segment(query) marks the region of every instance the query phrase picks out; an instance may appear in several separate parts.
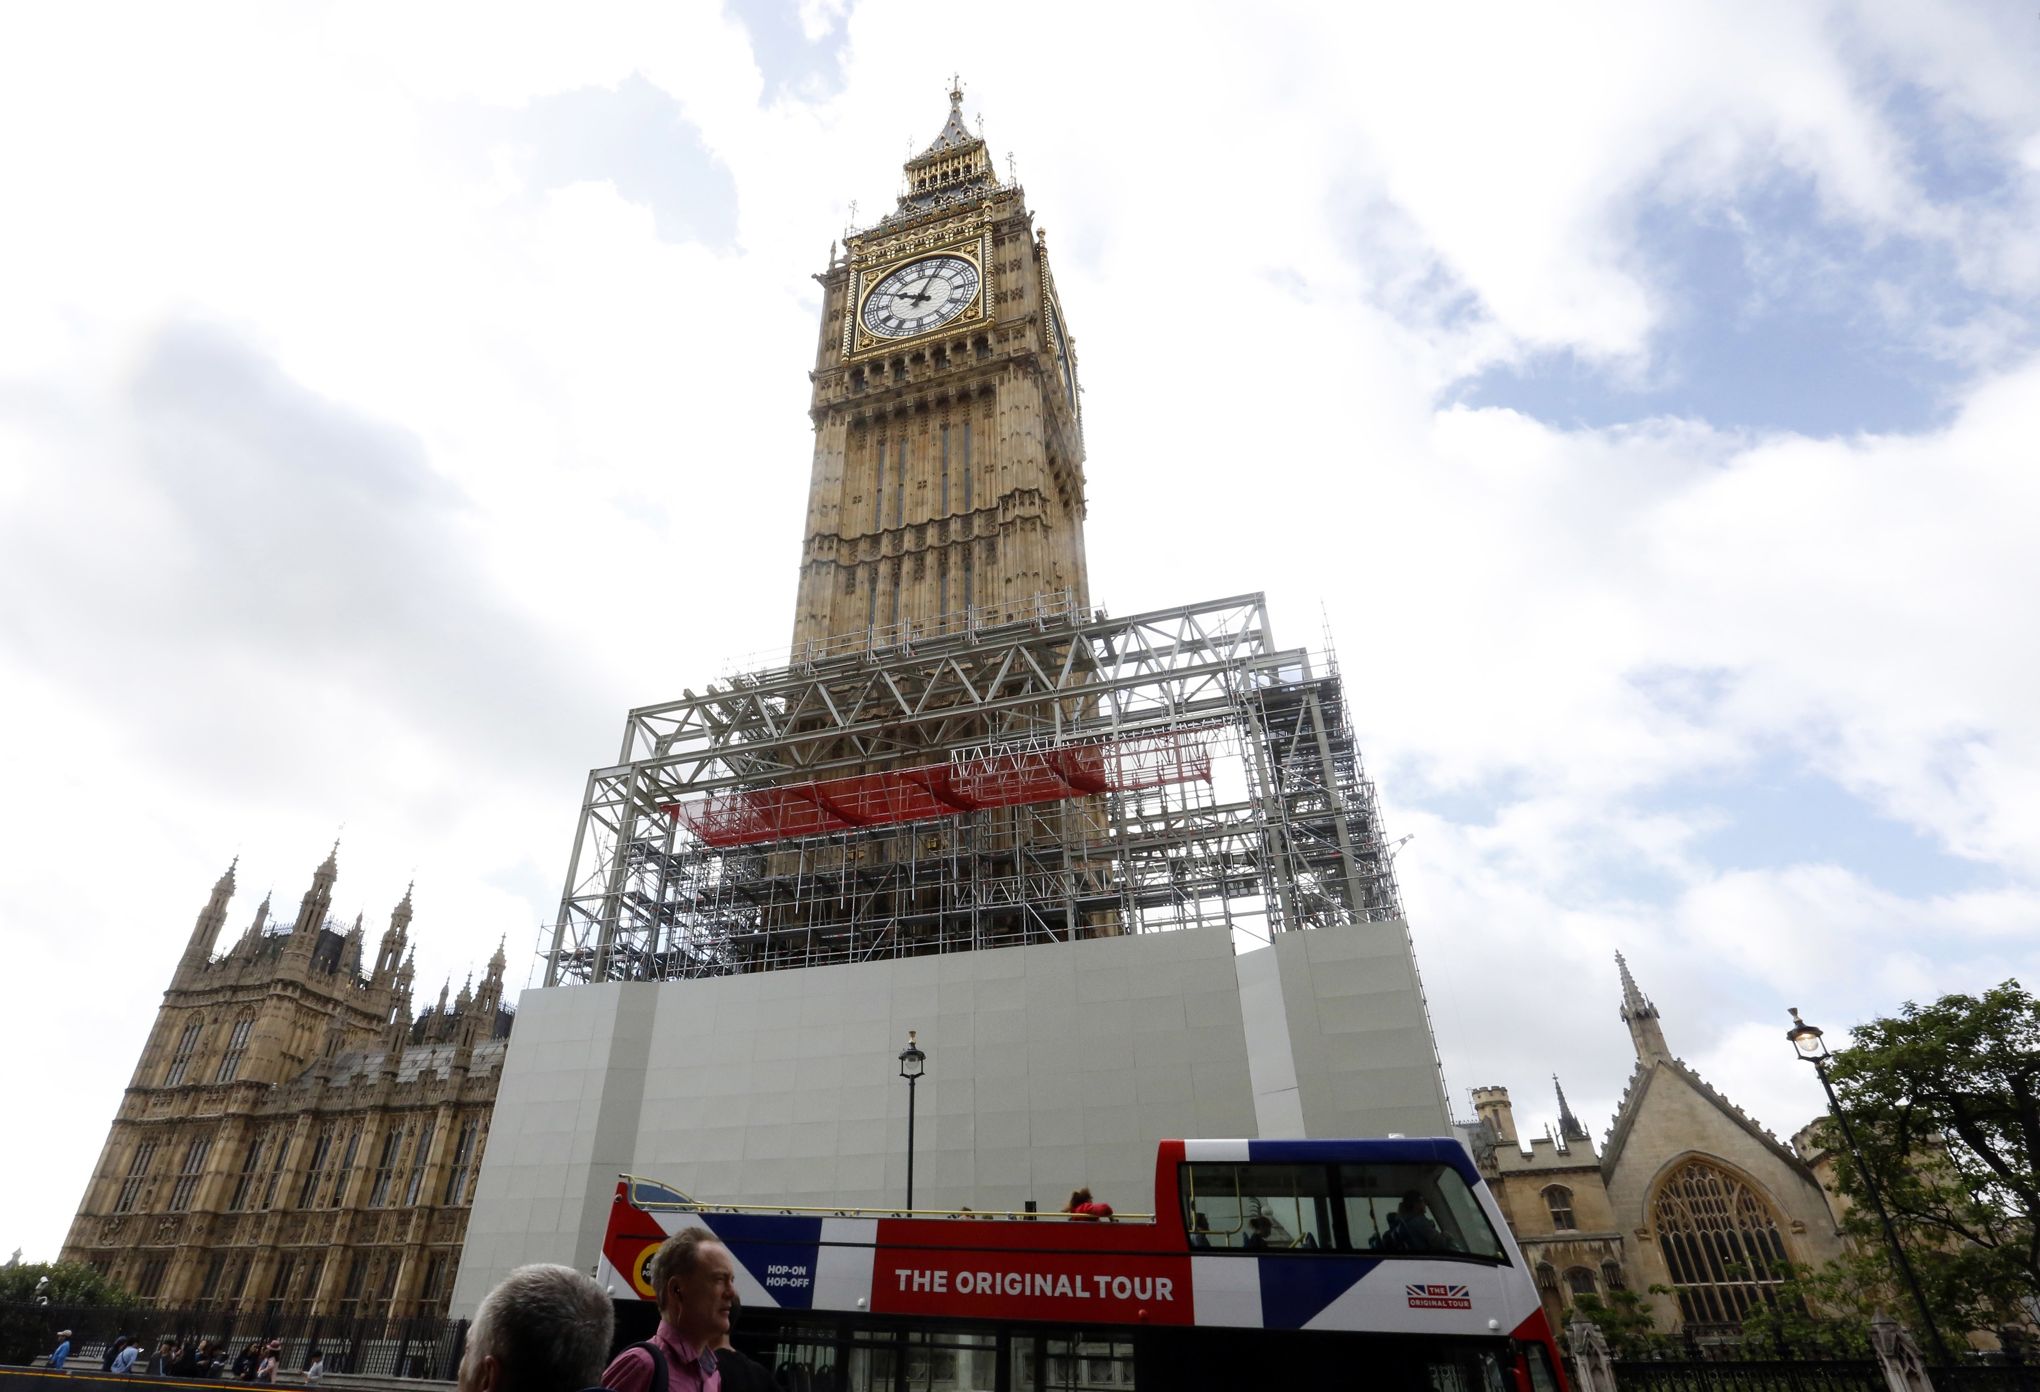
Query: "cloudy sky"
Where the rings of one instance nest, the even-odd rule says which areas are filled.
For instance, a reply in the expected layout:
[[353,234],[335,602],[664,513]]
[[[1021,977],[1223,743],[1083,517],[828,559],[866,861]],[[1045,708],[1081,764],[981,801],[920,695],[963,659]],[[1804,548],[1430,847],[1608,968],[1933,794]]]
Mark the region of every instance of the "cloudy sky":
[[623,714],[769,651],[787,635],[810,444],[806,382],[829,242],[890,206],[902,157],[935,134],[952,70],[1047,230],[1085,370],[1093,598],[1117,612],[1265,588],[1282,639],[1315,646],[1329,621],[1388,812],[1449,1083],[1510,1085],[1533,1132],[1551,1113],[1550,1071],[1598,1133],[1628,1071],[1611,955],[1621,947],[1664,1010],[1672,1046],[1781,1134],[1813,1115],[1817,1096],[1781,1040],[1787,1004],[1836,1030],[1907,999],[2040,974],[2040,444],[2040,22],[2030,5],[1978,3],[1168,7],[858,4],[380,5],[40,5],[14,14],[0,62],[0,928],[0,1109],[23,1139],[0,1155],[0,1248],[53,1257],[192,919],[225,863],[240,855],[239,927],[267,889],[287,915],[339,835],[337,910],[379,927],[414,874],[422,994],[507,945],[520,974],[557,902],[585,770],[610,758]]

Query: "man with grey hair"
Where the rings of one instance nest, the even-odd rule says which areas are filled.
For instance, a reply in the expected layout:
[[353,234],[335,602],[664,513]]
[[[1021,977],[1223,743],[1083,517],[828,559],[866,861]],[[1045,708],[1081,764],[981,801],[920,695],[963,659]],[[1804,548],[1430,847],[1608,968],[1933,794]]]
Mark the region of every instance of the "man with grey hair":
[[471,1326],[458,1374],[458,1392],[581,1392],[595,1384],[612,1337],[615,1316],[607,1293],[593,1279],[565,1265],[537,1264],[516,1268],[483,1299]]
[[713,1350],[728,1332],[736,1299],[734,1262],[730,1251],[705,1228],[686,1228],[665,1240],[652,1258],[648,1273],[661,1317],[654,1339],[625,1348],[602,1374],[602,1385],[614,1392],[721,1392],[722,1380]]

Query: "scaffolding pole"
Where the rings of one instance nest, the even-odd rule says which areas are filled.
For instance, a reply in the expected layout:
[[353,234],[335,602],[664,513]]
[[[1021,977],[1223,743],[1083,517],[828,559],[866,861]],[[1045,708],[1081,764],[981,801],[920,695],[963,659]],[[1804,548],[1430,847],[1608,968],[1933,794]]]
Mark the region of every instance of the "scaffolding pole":
[[[969,625],[892,648],[846,644],[840,652],[805,650],[787,667],[745,673],[628,715],[617,763],[590,772],[559,914],[544,945],[547,985],[707,976],[1221,924],[1251,939],[1332,924],[1403,916],[1373,786],[1364,774],[1337,668],[1275,645],[1259,593],[1115,619],[1044,603],[1016,623]],[[1068,786],[1042,792],[1050,772]]]

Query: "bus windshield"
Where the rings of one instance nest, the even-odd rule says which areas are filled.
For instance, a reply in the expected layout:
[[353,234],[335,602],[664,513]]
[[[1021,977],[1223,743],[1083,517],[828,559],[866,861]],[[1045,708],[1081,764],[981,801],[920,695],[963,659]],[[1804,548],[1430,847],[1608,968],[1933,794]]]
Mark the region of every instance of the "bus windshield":
[[1193,1250],[1266,1252],[1272,1250],[1331,1251],[1386,1256],[1454,1256],[1506,1265],[1506,1249],[1461,1175],[1445,1163],[1404,1161],[1362,1164],[1274,1163],[1250,1162],[1197,1162],[1184,1165],[1182,1191],[1189,1242]]

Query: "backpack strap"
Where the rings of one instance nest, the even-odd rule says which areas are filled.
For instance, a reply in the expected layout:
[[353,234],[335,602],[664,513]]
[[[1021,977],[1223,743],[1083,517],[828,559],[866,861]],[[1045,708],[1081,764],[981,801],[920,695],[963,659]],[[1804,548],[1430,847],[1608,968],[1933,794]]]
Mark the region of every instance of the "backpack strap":
[[668,1392],[669,1376],[667,1361],[662,1349],[651,1339],[631,1345],[631,1349],[641,1349],[646,1350],[652,1361],[652,1380],[648,1392]]

